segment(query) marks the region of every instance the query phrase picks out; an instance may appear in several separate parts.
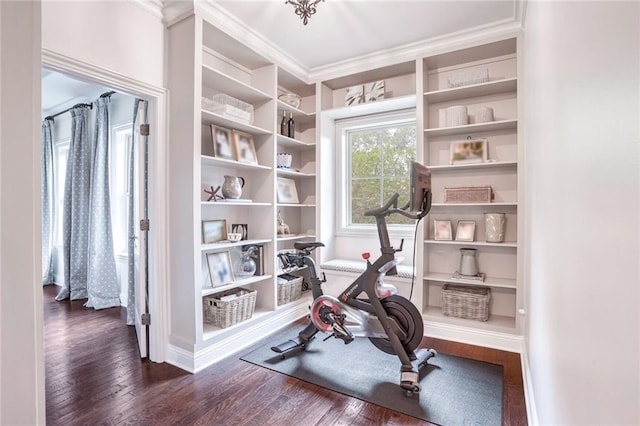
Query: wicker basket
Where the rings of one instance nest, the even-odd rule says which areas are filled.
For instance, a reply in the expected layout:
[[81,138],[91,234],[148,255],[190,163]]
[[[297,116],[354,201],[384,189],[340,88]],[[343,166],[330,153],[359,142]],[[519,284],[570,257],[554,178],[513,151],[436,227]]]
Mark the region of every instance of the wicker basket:
[[483,321],[487,321],[489,317],[489,304],[491,296],[491,291],[489,287],[473,286],[466,286],[450,284],[445,284],[441,291],[442,311],[445,316],[450,316]]
[[[249,289],[237,288],[203,297],[203,305],[204,321],[218,327],[225,328],[251,318],[255,308],[257,291]],[[231,298],[228,296],[236,296]]]
[[493,198],[493,194],[491,186],[470,186],[468,187],[445,187],[445,203],[490,203]]
[[278,306],[286,304],[299,299],[301,297],[301,293],[302,288],[303,278],[288,274],[284,274],[279,276],[278,281]]

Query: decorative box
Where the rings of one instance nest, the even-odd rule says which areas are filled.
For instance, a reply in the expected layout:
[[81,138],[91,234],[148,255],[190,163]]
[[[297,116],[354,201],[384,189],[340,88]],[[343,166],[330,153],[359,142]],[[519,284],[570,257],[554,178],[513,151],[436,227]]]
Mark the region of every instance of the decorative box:
[[465,106],[458,105],[446,108],[445,113],[445,121],[446,127],[452,127],[465,125],[469,124],[467,107]]
[[299,299],[301,297],[302,289],[303,278],[299,277],[289,274],[283,274],[278,277],[278,288],[277,292],[278,296],[278,306],[286,304]]
[[489,287],[477,286],[467,286],[450,284],[446,283],[441,290],[441,298],[443,315],[483,321],[487,321],[489,317],[489,307],[491,296],[491,290]]
[[239,121],[248,124],[252,124],[254,116],[254,109],[252,105],[230,96],[222,93],[212,96],[211,100],[203,97],[202,100],[202,108],[210,112],[216,113],[231,119]]
[[444,203],[489,203],[493,200],[493,195],[491,186],[467,186],[465,187],[445,187],[445,192]]
[[203,297],[203,316],[205,322],[221,328],[225,328],[236,324],[250,318],[255,310],[257,291],[249,289],[236,288],[207,296]]

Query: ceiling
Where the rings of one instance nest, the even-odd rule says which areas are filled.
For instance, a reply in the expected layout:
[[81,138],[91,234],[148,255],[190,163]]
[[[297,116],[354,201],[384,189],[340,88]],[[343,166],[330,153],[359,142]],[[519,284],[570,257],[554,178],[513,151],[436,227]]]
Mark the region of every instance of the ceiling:
[[62,111],[78,103],[90,102],[98,98],[101,94],[110,90],[106,87],[91,83],[57,72],[42,68],[41,93],[42,116],[52,115]]
[[317,13],[310,18],[306,27],[294,11],[294,7],[283,0],[206,0],[229,20],[244,27],[247,34],[261,39],[302,68],[310,72],[320,67],[331,67],[347,61],[362,60],[369,57],[439,41],[445,38],[458,37],[503,26],[520,26],[523,0],[344,0],[326,0],[317,5]]

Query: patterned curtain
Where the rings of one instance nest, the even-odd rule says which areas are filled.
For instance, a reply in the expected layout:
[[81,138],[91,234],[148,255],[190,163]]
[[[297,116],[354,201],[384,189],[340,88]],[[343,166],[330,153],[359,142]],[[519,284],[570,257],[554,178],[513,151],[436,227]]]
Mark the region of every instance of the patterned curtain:
[[110,214],[108,160],[109,130],[109,98],[101,98],[96,102],[97,108],[95,134],[92,141],[89,137],[88,123],[89,111],[86,107],[78,107],[71,110],[72,120],[72,127],[67,164],[63,212],[63,249],[65,282],[55,300],[89,299],[84,306],[101,309],[120,305],[118,284],[115,266]]
[[84,306],[99,309],[120,306],[120,289],[116,270],[111,222],[109,182],[109,142],[110,130],[109,113],[110,97],[101,97],[95,102],[97,106],[95,132],[93,141],[92,178],[90,200],[90,211],[89,222],[87,287],[88,299]]
[[[135,99],[134,104],[133,118],[132,141],[130,149],[129,161],[128,222],[128,287],[127,320],[127,325],[135,325],[136,309],[136,280],[139,275],[138,270],[139,266],[137,249],[141,246],[138,241],[139,237],[139,233],[136,219],[139,215],[137,208],[136,201],[139,196],[145,196],[145,194],[137,194],[137,180],[137,153],[141,137],[145,150],[145,160],[146,162],[147,136],[141,136],[139,132],[140,124],[146,123],[148,102],[141,99]],[[146,293],[146,285],[139,283],[140,285],[144,285]],[[145,217],[147,212],[143,212]]]
[[52,127],[53,123],[53,119],[45,119],[42,124],[42,150],[41,154],[42,172],[41,186],[42,224],[42,281],[43,285],[52,284],[54,280],[52,251],[53,247],[53,237],[56,221],[55,210],[56,199],[54,178],[53,147]]

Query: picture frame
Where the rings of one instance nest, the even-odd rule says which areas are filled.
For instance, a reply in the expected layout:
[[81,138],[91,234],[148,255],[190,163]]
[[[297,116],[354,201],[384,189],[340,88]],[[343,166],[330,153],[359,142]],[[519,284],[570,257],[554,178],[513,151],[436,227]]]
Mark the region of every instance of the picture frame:
[[212,124],[211,129],[213,148],[214,157],[231,160],[235,160],[235,152],[231,135],[231,130],[221,127]]
[[365,102],[372,102],[381,100],[385,98],[385,81],[383,80],[376,81],[364,84],[364,94]]
[[291,204],[298,204],[299,202],[295,180],[293,179],[278,177],[277,180],[277,199],[278,203]]
[[479,138],[477,139],[469,139],[461,141],[452,141],[450,147],[450,164],[454,165],[457,164],[471,164],[487,162],[488,156],[488,140],[485,138]]
[[248,224],[232,224],[231,227],[232,233],[238,233],[242,234],[241,240],[248,240]]
[[245,163],[258,164],[257,154],[256,151],[253,136],[250,134],[242,132],[236,130],[232,130],[232,137],[237,161]]
[[206,220],[202,221],[202,240],[204,244],[209,244],[221,241],[225,241],[227,238],[227,227],[225,218],[220,220]]
[[465,220],[459,220],[457,224],[455,238],[456,241],[465,241],[470,242],[475,241],[475,229],[476,225],[475,221]]
[[361,104],[365,102],[364,91],[364,85],[360,84],[355,86],[347,87],[345,94],[345,105],[348,106],[354,105]]
[[228,251],[222,251],[218,252],[206,253],[210,279],[212,287],[216,287],[231,283],[234,281],[234,277],[232,267],[230,255]]
[[452,224],[450,220],[439,220],[435,219],[434,222],[434,240],[441,241],[449,241],[453,240]]

